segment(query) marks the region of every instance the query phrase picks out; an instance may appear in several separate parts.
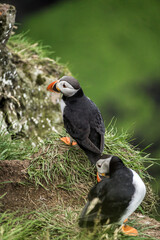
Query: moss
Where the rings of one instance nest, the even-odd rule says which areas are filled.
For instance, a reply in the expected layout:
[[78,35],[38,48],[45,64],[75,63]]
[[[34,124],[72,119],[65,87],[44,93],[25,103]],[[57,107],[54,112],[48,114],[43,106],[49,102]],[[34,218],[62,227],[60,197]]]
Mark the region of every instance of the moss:
[[39,73],[36,80],[36,84],[39,85],[43,85],[45,83],[46,79],[40,74]]
[[3,108],[0,110],[7,116],[3,119],[6,125],[6,129],[11,130],[17,135],[23,136],[30,139],[35,142],[42,141],[47,137],[57,124],[60,124],[62,120],[57,101],[60,95],[52,96],[46,90],[47,85],[51,82],[65,74],[66,75],[70,75],[69,70],[64,66],[57,63],[52,59],[46,57],[45,50],[37,43],[32,44],[26,37],[21,35],[17,36],[15,34],[9,41],[8,46],[9,52],[3,52],[3,64],[5,59],[7,59],[7,67],[3,68],[5,78],[1,77],[2,85],[1,92],[4,92],[3,97]]

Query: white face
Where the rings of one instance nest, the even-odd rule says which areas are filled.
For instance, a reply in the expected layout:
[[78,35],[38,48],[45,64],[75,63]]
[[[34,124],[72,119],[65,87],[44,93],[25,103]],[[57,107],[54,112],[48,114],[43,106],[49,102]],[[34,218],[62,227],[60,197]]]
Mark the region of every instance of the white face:
[[59,87],[59,89],[62,93],[63,94],[68,97],[70,97],[74,95],[79,89],[74,89],[68,82],[64,81],[59,81],[56,86],[58,89]]
[[103,173],[108,174],[110,169],[110,162],[112,158],[112,156],[108,157],[110,158],[102,159],[98,160],[96,164],[97,169],[98,173],[102,174]]

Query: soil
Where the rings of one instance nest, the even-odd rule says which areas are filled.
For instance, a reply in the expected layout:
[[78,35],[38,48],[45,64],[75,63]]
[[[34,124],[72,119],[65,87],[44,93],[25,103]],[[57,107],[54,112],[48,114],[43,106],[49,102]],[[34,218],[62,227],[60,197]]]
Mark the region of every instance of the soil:
[[154,239],[160,239],[160,222],[159,222],[154,219],[147,216],[143,215],[139,213],[133,213],[131,217],[130,218],[130,219],[134,219],[135,220],[136,218],[136,224],[141,226],[141,227],[143,234],[149,235],[151,238],[151,240],[153,236]]
[[[0,196],[7,194],[1,199],[0,210],[2,212],[7,210],[14,211],[18,210],[21,212],[25,210],[30,211],[41,208],[44,206],[48,208],[52,208],[56,205],[61,203],[61,200],[67,206],[74,206],[80,203],[82,204],[84,201],[84,199],[77,200],[76,195],[71,192],[66,191],[55,186],[51,186],[49,190],[47,190],[40,186],[36,188],[35,184],[28,180],[27,168],[31,162],[28,160],[21,161],[17,160],[8,161],[10,160],[6,160],[4,161],[0,161]],[[160,223],[154,219],[143,215],[139,213],[135,213],[129,218],[136,220],[136,224],[141,226],[143,232],[150,236],[151,238],[160,239]]]
[[74,206],[76,201],[77,203],[76,195],[70,192],[61,189],[54,186],[49,186],[51,187],[46,186],[46,188],[39,186],[35,186],[34,182],[28,181],[29,177],[27,173],[27,169],[30,163],[30,160],[19,161],[21,160],[6,160],[4,161],[0,161],[0,196],[4,195],[6,196],[1,199],[0,210],[3,211],[9,210],[14,211],[18,210],[22,211],[25,210],[29,211],[37,209],[45,205],[52,208],[59,202],[63,199],[63,202],[68,206],[68,199],[70,199],[69,204]]

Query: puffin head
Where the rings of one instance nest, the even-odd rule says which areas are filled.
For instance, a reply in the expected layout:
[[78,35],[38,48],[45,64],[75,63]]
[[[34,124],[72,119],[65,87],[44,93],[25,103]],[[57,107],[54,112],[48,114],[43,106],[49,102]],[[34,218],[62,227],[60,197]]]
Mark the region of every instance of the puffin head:
[[112,155],[103,154],[101,157],[96,163],[97,172],[101,175],[104,176],[108,174],[109,174],[110,170],[110,162],[112,158]]
[[124,165],[122,161],[119,157],[111,155],[103,154],[99,160],[98,160],[96,164],[97,172],[97,178],[98,182],[101,181],[103,176],[105,177],[109,177],[118,169],[123,167],[121,166],[125,166]]
[[69,76],[64,76],[58,80],[55,81],[48,85],[47,90],[53,92],[61,92],[64,96],[69,97],[73,96],[80,88],[80,85],[77,80],[73,77]]

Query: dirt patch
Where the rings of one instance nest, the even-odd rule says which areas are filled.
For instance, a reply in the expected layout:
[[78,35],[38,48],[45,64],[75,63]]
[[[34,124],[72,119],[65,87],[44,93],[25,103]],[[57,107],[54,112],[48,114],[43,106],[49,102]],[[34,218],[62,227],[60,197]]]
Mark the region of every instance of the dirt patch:
[[[18,210],[22,211],[25,210],[29,211],[34,210],[40,208],[44,206],[51,208],[57,204],[61,204],[62,200],[66,205],[73,205],[77,204],[77,195],[72,192],[67,191],[57,187],[53,185],[47,186],[46,185],[46,189],[40,186],[35,186],[35,184],[28,180],[27,169],[31,161],[27,160],[22,161],[16,160],[7,160],[3,161],[0,161],[0,196],[5,195],[0,201],[0,210],[3,211],[9,210],[14,211]],[[85,200],[83,198],[78,200],[82,202]]]
[[[41,207],[45,206],[51,208],[60,203],[63,198],[63,203],[65,202],[67,205],[68,199],[72,198],[71,194],[70,194],[65,191],[59,189],[57,190],[55,189],[51,191],[52,190],[47,190],[42,187],[35,188],[34,186],[30,184],[26,186],[23,185],[18,183],[10,183],[6,184],[3,184],[3,185],[0,190],[1,194],[6,194],[1,200],[1,211],[11,210],[12,211],[20,210],[21,211],[30,211],[41,208]],[[73,201],[74,203],[74,198]]]
[[28,176],[27,171],[28,166],[29,168],[30,161],[28,160],[22,160],[24,161],[16,160],[3,160],[5,161],[0,161],[0,179],[1,185],[4,182],[10,182],[19,183],[25,181],[27,181]]

